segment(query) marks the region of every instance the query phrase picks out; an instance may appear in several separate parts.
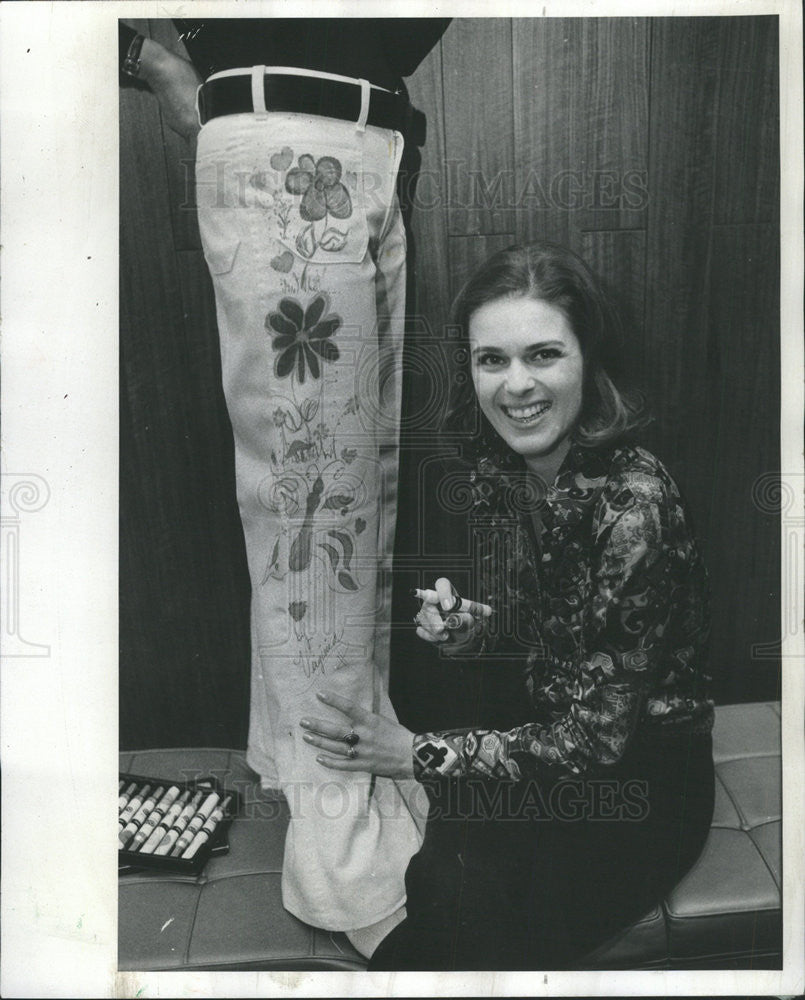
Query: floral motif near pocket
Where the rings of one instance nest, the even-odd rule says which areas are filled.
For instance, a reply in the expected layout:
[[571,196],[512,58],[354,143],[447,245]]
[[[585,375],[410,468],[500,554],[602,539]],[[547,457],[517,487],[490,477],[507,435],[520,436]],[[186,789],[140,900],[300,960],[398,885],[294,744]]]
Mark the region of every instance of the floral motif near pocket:
[[270,226],[279,245],[270,265],[277,271],[286,274],[292,264],[289,255],[317,264],[359,262],[363,260],[368,247],[368,232],[361,180],[362,168],[360,152],[340,151],[338,156],[327,153],[317,156],[305,151],[298,155],[287,145],[268,158],[269,170],[255,172],[250,179],[256,202],[265,209]]

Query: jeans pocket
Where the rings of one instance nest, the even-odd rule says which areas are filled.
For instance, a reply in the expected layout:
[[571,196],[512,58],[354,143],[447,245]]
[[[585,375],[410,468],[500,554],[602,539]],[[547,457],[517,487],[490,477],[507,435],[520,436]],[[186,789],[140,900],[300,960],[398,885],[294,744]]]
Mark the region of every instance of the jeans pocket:
[[211,240],[207,239],[204,246],[204,257],[211,274],[218,276],[227,274],[232,271],[240,244],[240,240]]
[[316,264],[361,263],[368,250],[367,199],[371,196],[372,186],[365,173],[362,148],[309,141],[298,151],[285,144],[269,160],[272,167],[288,165],[281,173],[271,206],[276,238],[285,250],[303,261]]

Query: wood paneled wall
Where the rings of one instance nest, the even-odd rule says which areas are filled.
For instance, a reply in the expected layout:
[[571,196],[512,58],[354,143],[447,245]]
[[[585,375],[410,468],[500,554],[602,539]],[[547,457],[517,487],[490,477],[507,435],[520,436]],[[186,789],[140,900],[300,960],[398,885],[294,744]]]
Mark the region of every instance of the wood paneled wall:
[[[714,597],[713,664],[720,702],[778,696],[779,661],[752,649],[779,637],[779,520],[753,503],[753,485],[764,474],[779,470],[778,50],[776,17],[735,18],[489,19],[456,20],[408,83],[413,101],[428,114],[429,128],[413,211],[413,285],[405,393],[407,424],[399,544],[402,590],[415,565],[439,567],[457,533],[440,529],[433,505],[434,434],[443,414],[433,373],[452,371],[448,305],[468,273],[493,251],[517,241],[546,238],[569,244],[603,276],[623,310],[630,332],[629,373],[645,390],[657,417],[645,441],[669,466],[689,500],[711,573]],[[121,94],[121,743],[126,746],[245,743],[248,699],[248,581],[234,495],[231,435],[221,393],[213,300],[199,244],[192,199],[192,150],[163,126],[151,95],[125,89]],[[411,725],[436,725],[455,710],[456,675],[400,640],[392,690],[403,718]],[[139,26],[173,45],[171,23],[151,20]],[[399,621],[411,616],[403,601],[397,600]]]

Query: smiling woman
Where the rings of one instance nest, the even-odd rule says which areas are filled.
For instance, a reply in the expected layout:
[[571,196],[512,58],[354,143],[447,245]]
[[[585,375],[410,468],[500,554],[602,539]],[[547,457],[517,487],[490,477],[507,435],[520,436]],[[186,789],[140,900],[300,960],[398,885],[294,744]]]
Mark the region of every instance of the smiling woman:
[[[657,904],[691,867],[704,845],[713,813],[712,702],[708,694],[707,653],[709,622],[707,578],[680,491],[661,462],[631,439],[641,422],[640,407],[609,378],[619,326],[597,280],[576,255],[550,243],[503,250],[480,268],[459,295],[453,311],[465,350],[452,428],[463,432],[473,510],[476,592],[465,605],[445,577],[423,592],[416,634],[459,662],[480,658],[493,686],[496,674],[520,672],[489,720],[471,728],[412,733],[398,723],[328,695],[319,698],[344,714],[340,728],[310,717],[300,723],[321,764],[341,772],[364,768],[379,776],[413,775],[428,788],[432,802],[424,844],[406,870],[407,916],[379,945],[369,969],[562,969],[575,967],[594,948]],[[454,614],[483,608],[488,614]]]
[[469,324],[473,382],[481,410],[493,428],[513,451],[523,456],[529,470],[548,480],[553,478],[570,446],[570,436],[581,410],[584,366],[580,344],[565,314],[557,307],[538,299],[511,298],[489,302],[474,313]]
[[[601,286],[585,264],[575,253],[551,242],[512,247],[491,257],[462,289],[453,306],[453,324],[466,333],[471,357],[470,378],[459,379],[448,427],[462,433],[478,425],[478,406],[482,415],[479,437],[469,445],[471,453],[499,452],[501,437],[510,450],[526,457],[526,466],[550,483],[568,449],[571,435],[582,445],[605,444],[646,424],[641,395],[617,387],[609,374],[620,371],[621,323]],[[526,412],[539,403],[543,412]]]

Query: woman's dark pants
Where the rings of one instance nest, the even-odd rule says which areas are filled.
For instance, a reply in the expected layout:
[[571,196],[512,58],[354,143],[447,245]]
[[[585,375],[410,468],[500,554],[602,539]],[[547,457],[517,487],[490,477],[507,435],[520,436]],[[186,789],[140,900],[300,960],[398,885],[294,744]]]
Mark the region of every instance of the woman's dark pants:
[[710,736],[666,737],[636,742],[619,765],[590,779],[568,779],[551,786],[536,781],[507,784],[485,780],[441,783],[430,788],[431,808],[424,845],[411,861],[406,876],[408,918],[383,941],[370,962],[370,970],[465,970],[566,969],[584,967],[585,955],[645,914],[679,882],[700,855],[713,815],[714,779]]

